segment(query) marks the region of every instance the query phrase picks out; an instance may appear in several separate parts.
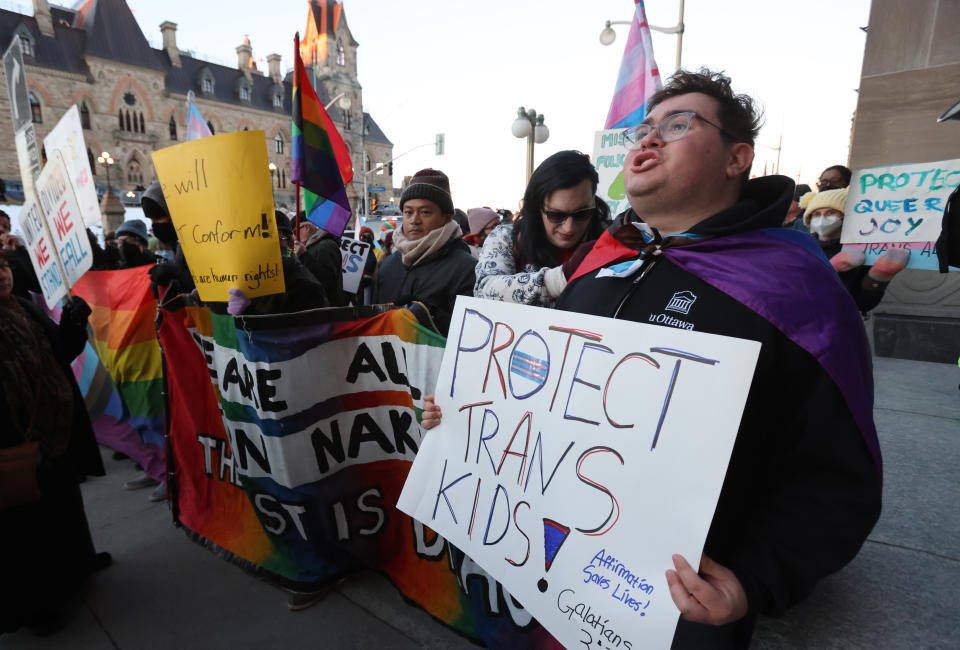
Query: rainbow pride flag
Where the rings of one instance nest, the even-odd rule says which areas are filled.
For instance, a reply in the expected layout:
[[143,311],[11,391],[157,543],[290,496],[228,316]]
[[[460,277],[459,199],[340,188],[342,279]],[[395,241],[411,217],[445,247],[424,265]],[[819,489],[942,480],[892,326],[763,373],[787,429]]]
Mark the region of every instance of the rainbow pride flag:
[[605,123],[605,129],[627,128],[640,123],[646,116],[646,103],[650,96],[662,87],[661,77],[654,58],[651,32],[646,18],[643,0],[635,0],[635,11],[624,52],[614,94]]
[[293,109],[292,132],[291,179],[293,183],[304,188],[306,218],[335,236],[341,236],[349,220],[351,210],[345,187],[353,178],[353,169],[348,148],[318,98],[309,80],[300,53],[298,34],[295,38],[295,69],[293,79]]
[[165,478],[163,381],[161,354],[154,323],[158,303],[152,296],[147,266],[118,271],[89,271],[72,288],[73,293],[83,298],[91,307],[90,325],[92,330],[91,344],[74,364],[74,371],[89,406],[98,441],[125,453],[141,464],[147,474],[159,480]]
[[404,596],[465,635],[495,647],[559,647],[553,637],[478,565],[441,537],[394,507],[424,435],[419,423],[425,394],[433,393],[446,339],[419,324],[410,310],[363,307],[358,321],[353,310],[323,309],[297,313],[242,318],[212,314],[207,308],[190,307],[174,312],[162,311],[159,333],[166,360],[171,417],[170,430],[175,515],[193,539],[252,572],[293,590],[308,590],[337,573],[360,564],[385,573]]

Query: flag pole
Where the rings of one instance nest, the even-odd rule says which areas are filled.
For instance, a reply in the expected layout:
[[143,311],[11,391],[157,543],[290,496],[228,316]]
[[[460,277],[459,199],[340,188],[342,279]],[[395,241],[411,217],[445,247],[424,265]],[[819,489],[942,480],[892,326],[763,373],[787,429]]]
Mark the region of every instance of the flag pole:
[[295,187],[296,200],[295,201],[296,208],[295,215],[295,239],[299,240],[299,231],[300,219],[299,219],[301,200],[301,189],[300,184],[294,183]]
[[[295,198],[295,240],[299,240],[299,235],[301,196],[301,191],[300,184],[295,182],[294,184],[296,197]],[[300,44],[299,39],[299,30],[295,34],[294,42],[295,48],[295,58],[299,55]],[[294,84],[298,84],[299,80],[295,78],[294,80]],[[301,96],[295,98],[296,102],[301,100]],[[296,67],[295,67],[294,74],[296,78],[297,72]],[[291,105],[292,112],[295,116],[295,111]],[[302,93],[302,88],[300,92]]]

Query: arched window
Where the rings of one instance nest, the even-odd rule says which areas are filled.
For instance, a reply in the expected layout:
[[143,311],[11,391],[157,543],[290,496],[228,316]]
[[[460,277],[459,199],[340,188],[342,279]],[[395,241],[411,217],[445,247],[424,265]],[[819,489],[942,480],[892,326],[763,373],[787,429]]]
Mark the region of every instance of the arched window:
[[127,180],[130,185],[143,185],[143,177],[140,164],[136,158],[132,158],[127,167]]
[[351,114],[347,111],[345,114],[344,112],[345,130],[349,131],[351,127]]
[[28,56],[32,57],[35,56],[34,51],[33,42],[28,36],[24,34],[20,34],[19,37],[21,49],[23,56]]
[[79,112],[82,128],[88,130],[91,128],[90,113],[89,109],[85,101],[80,104]]
[[275,138],[275,146],[277,154],[284,154],[284,140],[282,134],[278,132]]
[[132,131],[131,124],[130,114],[128,110],[125,114],[125,130],[128,131]]
[[169,132],[171,140],[177,140],[177,125],[172,113],[169,122]]
[[280,171],[281,187],[284,188],[286,187],[286,181],[285,172],[281,167]]
[[345,53],[344,49],[342,45],[342,41],[339,37],[337,40],[337,52],[336,61],[338,65],[343,66],[345,65]]
[[213,125],[211,121],[208,120],[207,123],[208,127],[212,136],[213,135],[215,134],[215,130]]
[[95,161],[95,157],[92,152],[88,147],[87,152],[88,160],[90,167],[91,171],[95,171],[96,169]]
[[123,111],[119,109],[118,110],[118,122],[119,126],[118,127],[120,130],[124,130],[124,122]]
[[283,103],[282,96],[278,93],[273,95],[273,107],[276,109],[283,109]]
[[142,111],[139,115],[139,129],[140,133],[145,134],[145,123]]
[[202,92],[208,94],[212,94],[214,91],[213,81],[211,77],[205,76],[201,81],[201,88]]
[[31,108],[32,118],[33,123],[42,123],[42,112],[40,104],[36,96],[31,92],[28,97]]
[[239,99],[244,102],[248,102],[250,99],[250,89],[245,85],[241,85],[238,90]]

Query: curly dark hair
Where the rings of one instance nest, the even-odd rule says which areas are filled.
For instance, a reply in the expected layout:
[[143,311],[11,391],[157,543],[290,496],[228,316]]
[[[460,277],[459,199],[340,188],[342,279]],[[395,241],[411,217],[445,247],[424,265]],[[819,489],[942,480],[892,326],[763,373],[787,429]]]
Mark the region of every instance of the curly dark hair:
[[597,209],[586,230],[582,241],[589,241],[599,237],[609,216],[609,205],[595,195],[600,178],[588,155],[574,150],[556,152],[544,160],[532,174],[524,194],[520,215],[513,228],[512,239],[518,271],[522,265],[533,264],[541,268],[557,266],[555,252],[546,235],[541,212],[548,196],[557,190],[573,188],[589,178]]
[[[720,125],[740,142],[746,143],[753,147],[763,120],[762,111],[751,97],[745,94],[735,94],[731,86],[731,79],[723,73],[701,68],[696,72],[680,69],[669,78],[664,86],[650,97],[646,106],[649,114],[657,105],[670,98],[691,93],[700,93],[710,96],[718,102]],[[730,139],[724,134],[725,139]]]

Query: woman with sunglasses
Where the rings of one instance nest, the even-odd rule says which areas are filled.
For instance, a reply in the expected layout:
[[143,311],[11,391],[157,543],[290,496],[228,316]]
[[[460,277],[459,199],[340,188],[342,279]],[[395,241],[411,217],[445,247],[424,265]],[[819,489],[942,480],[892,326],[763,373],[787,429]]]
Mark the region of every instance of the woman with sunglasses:
[[565,265],[572,274],[577,257],[574,253],[582,243],[595,240],[602,232],[610,211],[607,204],[595,195],[599,179],[595,168],[587,155],[576,151],[561,151],[547,158],[532,174],[525,192],[519,220],[512,224],[500,225],[491,232],[484,242],[476,269],[475,296],[488,299],[550,307],[566,286]]

